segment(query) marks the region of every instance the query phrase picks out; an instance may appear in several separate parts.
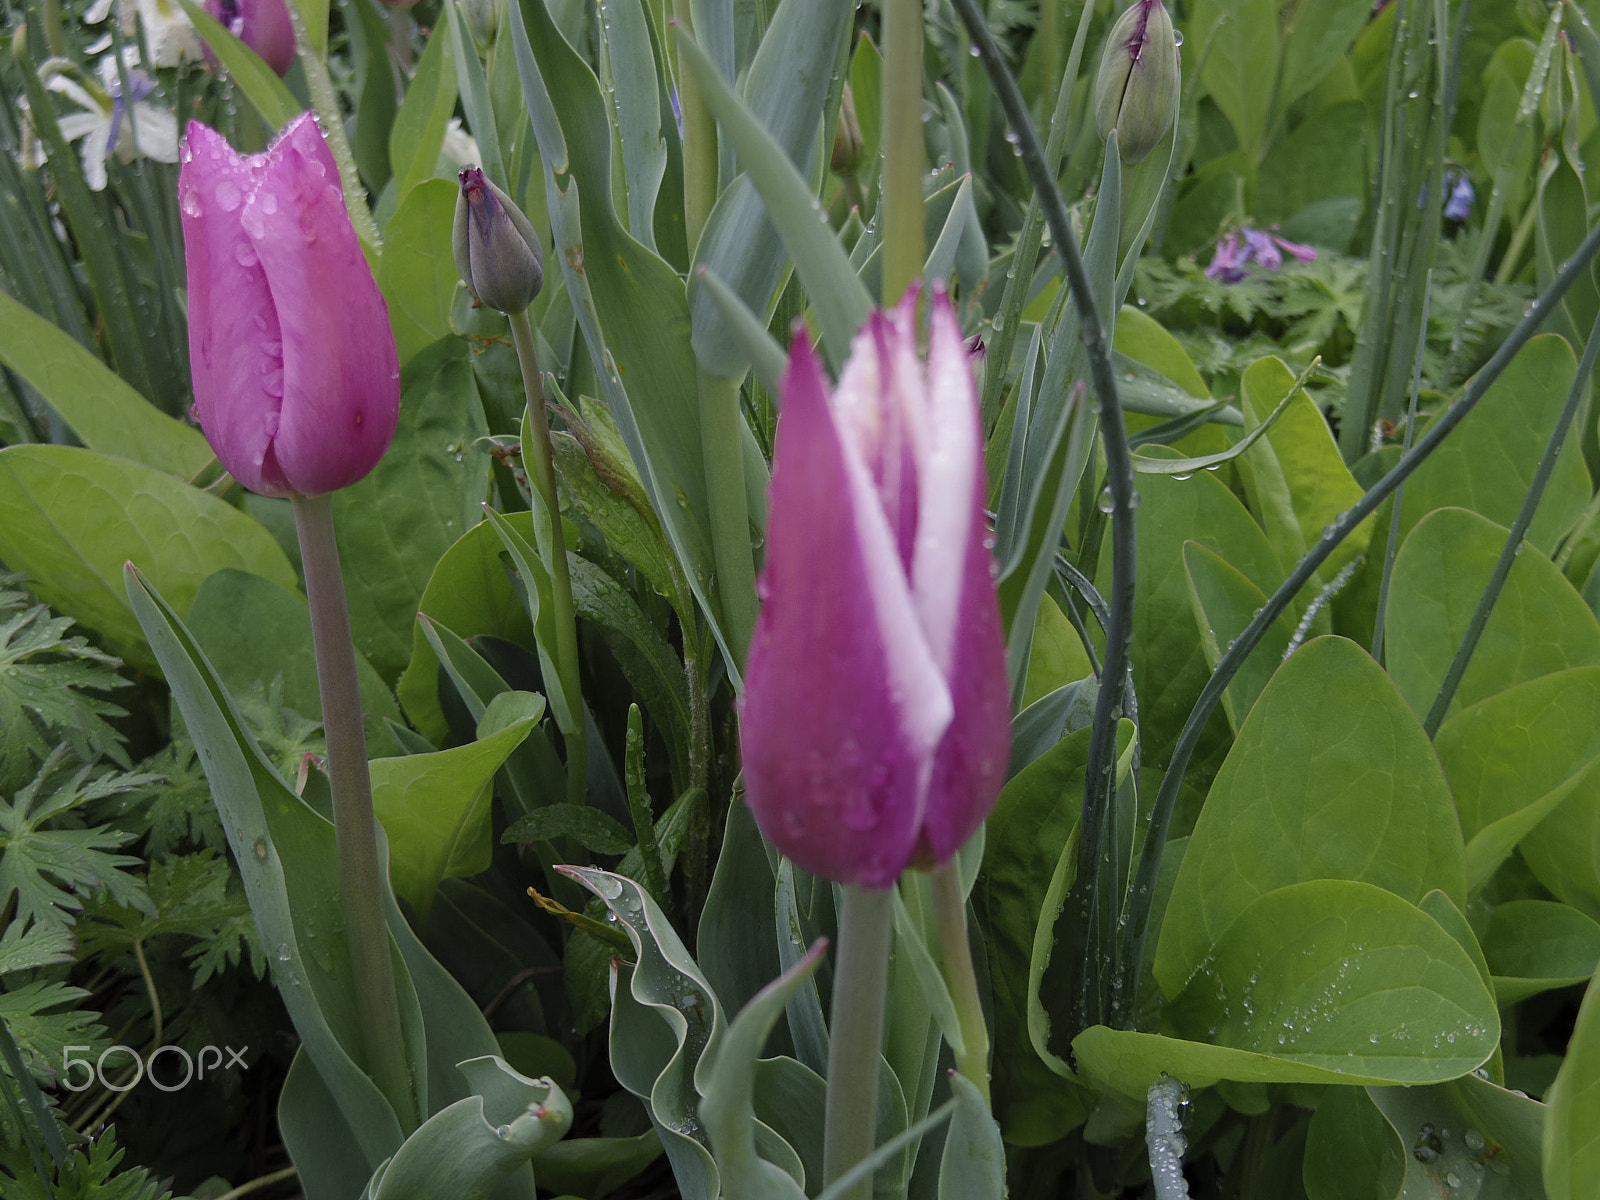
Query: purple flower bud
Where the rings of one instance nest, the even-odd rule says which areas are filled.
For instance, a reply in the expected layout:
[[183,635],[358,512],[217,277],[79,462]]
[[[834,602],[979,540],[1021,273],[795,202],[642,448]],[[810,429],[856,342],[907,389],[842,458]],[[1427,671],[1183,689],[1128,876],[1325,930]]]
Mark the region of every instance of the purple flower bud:
[[1112,129],[1116,129],[1120,156],[1125,163],[1136,164],[1149,155],[1170,130],[1178,108],[1179,56],[1171,17],[1160,0],[1136,0],[1120,16],[1110,31],[1101,60],[1094,96],[1096,126],[1102,140],[1107,140]]
[[1218,242],[1212,261],[1205,270],[1205,275],[1211,280],[1232,284],[1244,278],[1245,273],[1241,268],[1243,263],[1248,261],[1249,252],[1244,250],[1238,233],[1230,232]]
[[945,863],[984,820],[998,793],[1009,755],[1010,719],[1006,662],[985,521],[981,426],[969,355],[946,297],[934,296],[927,362],[918,360],[914,292],[892,312],[875,314],[859,334],[833,395],[804,333],[797,335],[782,389],[760,614],[748,657],[741,711],[741,744],[748,803],[767,838],[799,866],[824,878],[877,889],[890,886],[906,866]]
[[1456,179],[1443,210],[1443,216],[1447,219],[1459,222],[1465,221],[1469,215],[1475,199],[1475,191],[1468,174],[1462,170]]
[[1303,265],[1317,260],[1318,252],[1314,247],[1292,242],[1274,233],[1271,240],[1282,250],[1288,253]]
[[462,280],[481,303],[507,313],[521,313],[541,291],[543,279],[541,240],[520,210],[478,167],[465,167],[459,173],[460,192],[454,216],[453,253]]
[[1261,266],[1268,269],[1275,269],[1282,265],[1282,255],[1270,234],[1247,227],[1240,230],[1248,251],[1243,258],[1247,261],[1252,258]]
[[391,443],[399,412],[399,366],[387,311],[346,210],[336,162],[310,113],[293,119],[265,153],[242,158],[217,132],[195,121],[189,125],[178,187],[186,254],[191,369],[198,422],[223,465],[246,488],[265,495],[320,494],[353,484],[370,472]]
[[[279,76],[286,74],[295,60],[295,38],[285,0],[205,0],[205,11],[248,46]],[[207,61],[217,65],[208,45],[204,50]]]

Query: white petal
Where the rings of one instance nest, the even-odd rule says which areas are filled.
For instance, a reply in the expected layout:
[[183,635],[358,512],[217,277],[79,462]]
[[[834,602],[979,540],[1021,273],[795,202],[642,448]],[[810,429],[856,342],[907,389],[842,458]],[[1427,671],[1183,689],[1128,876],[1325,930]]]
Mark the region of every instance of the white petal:
[[[138,145],[138,153],[158,161],[172,163],[178,160],[179,133],[176,118],[170,111],[149,102],[142,102],[134,106],[133,119]],[[124,140],[119,138],[119,151]]]
[[104,190],[107,181],[106,160],[110,129],[109,120],[89,132],[84,139],[81,151],[85,178],[92,191]]

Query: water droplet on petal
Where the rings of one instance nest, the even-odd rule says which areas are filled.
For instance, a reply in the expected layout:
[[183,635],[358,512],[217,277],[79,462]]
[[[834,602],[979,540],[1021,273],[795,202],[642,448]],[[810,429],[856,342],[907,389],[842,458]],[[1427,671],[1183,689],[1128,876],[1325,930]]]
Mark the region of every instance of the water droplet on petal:
[[225,179],[217,184],[214,193],[214,198],[224,212],[232,212],[238,209],[243,199],[242,193],[238,185],[231,180]]

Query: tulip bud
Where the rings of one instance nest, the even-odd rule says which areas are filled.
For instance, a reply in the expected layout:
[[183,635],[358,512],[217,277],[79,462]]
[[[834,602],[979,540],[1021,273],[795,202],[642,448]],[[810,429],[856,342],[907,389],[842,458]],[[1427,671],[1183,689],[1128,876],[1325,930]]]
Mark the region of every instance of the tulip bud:
[[832,397],[805,334],[796,336],[782,390],[758,620],[748,655],[739,723],[747,803],[767,839],[799,866],[826,879],[871,888],[888,888],[906,866],[945,863],[981,824],[998,795],[1009,757],[1010,715],[1006,660],[987,538],[981,422],[969,355],[947,298],[934,297],[926,363],[918,360],[915,288],[892,313],[876,313],[859,335]]
[[459,173],[460,191],[454,217],[453,252],[461,278],[478,302],[509,314],[521,313],[541,291],[543,280],[541,240],[521,211],[479,168],[465,167]]
[[1179,56],[1172,21],[1161,0],[1136,0],[1114,23],[1102,56],[1094,98],[1097,131],[1104,142],[1113,128],[1117,131],[1120,155],[1124,163],[1134,165],[1147,157],[1171,127],[1178,105]]
[[502,0],[462,0],[461,9],[476,46],[481,54],[487,54],[494,42],[499,23]]
[[345,208],[337,164],[311,114],[293,119],[265,153],[242,158],[218,133],[194,121],[189,125],[178,185],[186,258],[190,358],[197,419],[222,464],[243,486],[263,495],[320,494],[350,485],[369,473],[388,448],[397,424],[400,388],[397,355],[386,308]]
[[860,165],[864,147],[863,137],[853,98],[853,93],[850,83],[844,85],[837,121],[830,165],[833,172],[841,177],[853,174]]
[[[205,0],[205,11],[248,46],[278,75],[285,75],[293,64],[295,55],[295,37],[285,0]],[[204,46],[206,60],[216,67],[216,61],[209,46]]]
[[1580,95],[1575,58],[1571,51],[1565,29],[1556,40],[1540,101],[1540,112],[1547,137],[1555,141],[1562,137],[1573,114],[1578,111]]

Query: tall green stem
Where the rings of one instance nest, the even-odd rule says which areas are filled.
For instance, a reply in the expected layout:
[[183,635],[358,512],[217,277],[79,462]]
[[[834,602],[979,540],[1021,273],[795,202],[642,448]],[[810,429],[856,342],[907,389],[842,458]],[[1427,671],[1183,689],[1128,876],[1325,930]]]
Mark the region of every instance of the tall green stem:
[[553,656],[565,703],[554,707],[567,745],[568,801],[582,805],[586,798],[586,732],[579,666],[575,609],[556,484],[550,434],[533,333],[525,311],[508,316],[524,384],[531,444],[522,445],[523,459],[548,518],[549,534],[547,546],[541,535],[540,552],[548,551],[546,563],[551,579],[554,638]]
[[931,878],[936,923],[941,944],[945,978],[955,1006],[963,1043],[962,1052],[955,1056],[959,1072],[977,1086],[986,1102],[990,1099],[988,1063],[989,1049],[988,1032],[980,1000],[967,932],[965,906],[957,862],[953,859],[933,872]]
[[882,181],[883,205],[882,303],[887,307],[897,301],[908,286],[921,277],[926,253],[922,194],[925,159],[922,119],[923,49],[923,6],[921,0],[883,0],[884,61],[881,88],[881,124],[884,159]]
[[[839,957],[836,963],[831,1013],[824,1151],[824,1182],[829,1185],[872,1152],[877,1124],[877,1099],[893,912],[893,891],[864,889],[845,884],[838,926]],[[873,1185],[869,1176],[847,1192],[840,1200],[870,1200]]]
[[391,44],[396,62],[409,74],[413,64],[413,57],[411,39],[412,18],[410,8],[396,6],[390,9]]
[[701,440],[714,561],[717,578],[714,591],[737,665],[741,667],[755,624],[757,605],[741,442],[742,416],[739,399],[739,380],[701,371],[698,380]]
[[379,861],[355,653],[329,495],[293,496],[293,504],[310,612],[330,776],[342,909],[361,1026],[364,1068],[389,1101],[407,1134],[419,1124],[418,1107],[406,1061],[387,926],[382,911],[383,880]]
[[[678,93],[681,115],[684,188],[684,217],[687,245],[692,257],[718,192],[718,150],[716,121],[702,100],[692,72],[680,69],[677,74]],[[673,0],[674,21],[692,34],[693,27],[689,0]]]

